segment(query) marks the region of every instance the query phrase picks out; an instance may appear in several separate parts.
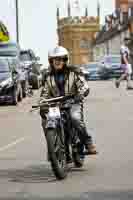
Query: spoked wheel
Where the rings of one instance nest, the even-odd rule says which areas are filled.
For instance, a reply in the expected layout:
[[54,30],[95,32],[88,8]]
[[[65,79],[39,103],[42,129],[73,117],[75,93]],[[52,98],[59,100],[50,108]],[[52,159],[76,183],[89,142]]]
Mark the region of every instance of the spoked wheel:
[[55,175],[57,179],[63,179],[67,176],[67,172],[66,157],[64,141],[64,137],[60,138],[60,136],[61,135],[57,134],[57,130],[53,129],[48,129],[46,133],[46,137],[48,149],[49,159],[51,163],[51,166]]

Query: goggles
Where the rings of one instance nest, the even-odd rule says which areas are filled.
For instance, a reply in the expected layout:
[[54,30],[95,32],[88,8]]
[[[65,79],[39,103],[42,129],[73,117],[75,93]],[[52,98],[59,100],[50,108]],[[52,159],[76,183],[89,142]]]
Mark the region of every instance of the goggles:
[[66,57],[54,57],[53,59],[57,61],[61,61],[66,62],[68,61],[68,58]]

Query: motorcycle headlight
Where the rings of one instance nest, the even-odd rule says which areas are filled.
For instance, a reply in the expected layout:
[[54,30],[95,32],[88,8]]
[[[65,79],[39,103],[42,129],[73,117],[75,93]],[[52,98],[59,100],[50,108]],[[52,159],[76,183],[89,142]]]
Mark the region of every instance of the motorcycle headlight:
[[110,69],[111,67],[111,65],[107,63],[105,66],[106,69]]
[[4,87],[10,87],[12,84],[13,83],[11,78],[9,78],[1,82],[0,86],[3,88]]

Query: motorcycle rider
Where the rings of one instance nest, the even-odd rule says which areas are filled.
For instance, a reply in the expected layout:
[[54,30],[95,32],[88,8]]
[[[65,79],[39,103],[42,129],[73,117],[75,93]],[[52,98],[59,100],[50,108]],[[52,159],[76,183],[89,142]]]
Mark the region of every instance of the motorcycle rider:
[[[75,102],[72,106],[71,111],[70,113],[72,122],[76,129],[79,131],[81,138],[82,141],[85,146],[86,151],[84,152],[87,154],[96,154],[96,148],[94,144],[93,143],[92,136],[88,133],[83,120],[83,103],[84,95],[88,95],[89,88],[87,82],[81,74],[79,69],[73,66],[69,65],[68,64],[69,57],[67,49],[61,46],[57,46],[48,53],[48,57],[50,66],[49,67],[49,71],[43,78],[43,88],[41,92],[41,96],[45,98],[50,98],[59,96],[63,96],[71,93],[75,95]],[[43,108],[40,109],[40,114],[42,118],[42,126],[45,134],[45,124],[46,120],[45,115],[43,111]]]

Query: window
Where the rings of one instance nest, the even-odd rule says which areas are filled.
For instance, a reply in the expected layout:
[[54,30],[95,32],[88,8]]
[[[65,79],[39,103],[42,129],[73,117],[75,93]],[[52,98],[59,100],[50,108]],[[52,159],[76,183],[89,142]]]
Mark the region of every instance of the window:
[[0,56],[17,56],[19,53],[19,46],[15,43],[5,43],[7,44],[0,43]]
[[0,73],[3,72],[9,72],[10,71],[9,66],[7,60],[1,59],[0,60]]
[[90,41],[86,39],[82,39],[80,42],[80,48],[86,49],[90,48],[91,44],[91,42]]

